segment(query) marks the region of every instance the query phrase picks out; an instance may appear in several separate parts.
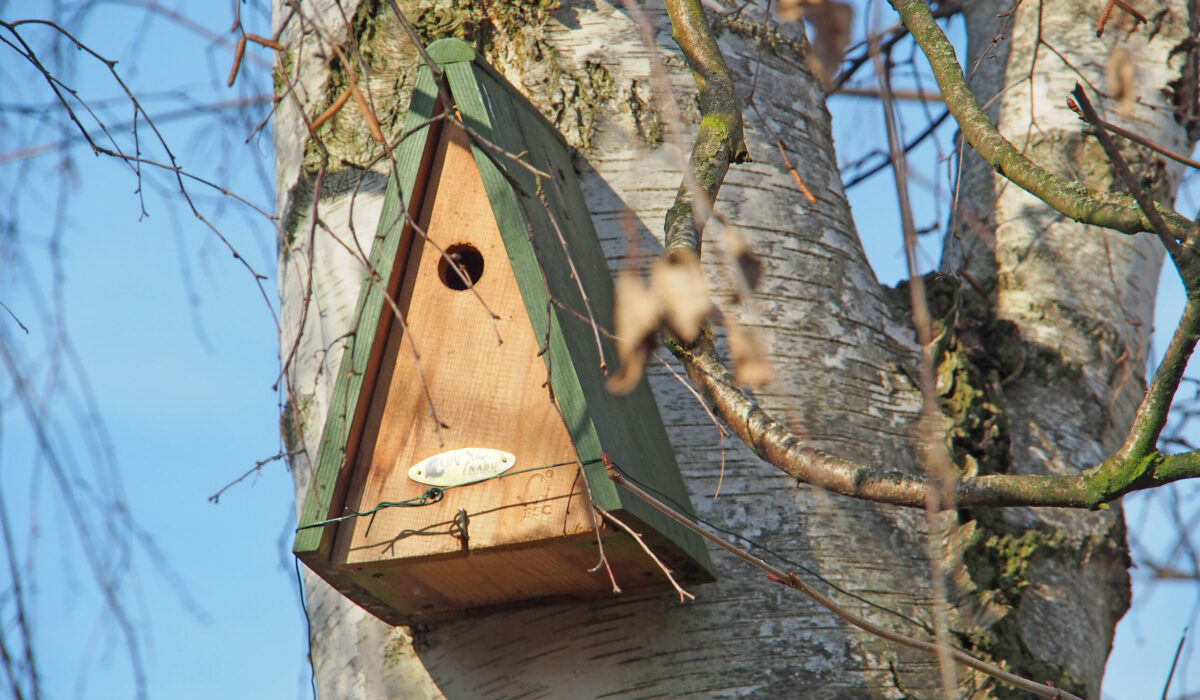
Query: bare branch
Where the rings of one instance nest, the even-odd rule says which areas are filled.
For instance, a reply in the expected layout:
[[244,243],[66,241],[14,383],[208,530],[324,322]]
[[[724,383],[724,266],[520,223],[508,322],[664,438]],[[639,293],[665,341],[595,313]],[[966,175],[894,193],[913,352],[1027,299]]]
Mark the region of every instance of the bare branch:
[[1158,210],[1157,205],[1138,183],[1124,158],[1110,136],[1100,125],[1099,117],[1081,85],[1077,82],[1072,92],[1073,100],[1069,99],[1068,104],[1085,122],[1094,127],[1094,135],[1101,144],[1110,160],[1118,177],[1127,187],[1151,226],[1152,231],[1159,236],[1184,280],[1186,287],[1190,290],[1196,289],[1195,271],[1189,269],[1184,257],[1184,250],[1174,238]]
[[1185,628],[1179,640],[1167,678],[1165,682],[1161,696],[1162,700],[1167,700],[1170,685],[1177,668],[1178,662],[1186,640],[1187,628]]
[[681,587],[674,577],[672,572],[657,556],[645,542],[642,535],[607,511],[594,506],[599,513],[629,534],[665,575],[678,595],[681,603],[689,599],[694,600],[695,596]]
[[[843,495],[906,507],[925,508],[928,484],[926,477],[880,467],[873,467],[832,456],[803,444],[802,440],[764,410],[755,399],[741,389],[716,352],[710,330],[706,330],[695,343],[686,346],[668,335],[665,344],[680,358],[693,383],[712,405],[714,411],[758,456],[799,481]],[[1151,488],[1179,480],[1200,477],[1200,450],[1167,457],[1155,451],[1136,459],[1114,456],[1083,472],[1071,476],[999,474],[963,478],[955,487],[952,500],[956,508],[1046,506],[1097,509],[1129,492]]]

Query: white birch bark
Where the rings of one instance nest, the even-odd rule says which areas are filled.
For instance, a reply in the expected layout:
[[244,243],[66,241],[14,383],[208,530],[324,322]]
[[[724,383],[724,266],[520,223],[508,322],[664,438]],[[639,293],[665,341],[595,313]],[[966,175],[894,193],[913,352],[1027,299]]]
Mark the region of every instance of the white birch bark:
[[[963,165],[959,221],[982,220],[983,226],[959,225],[958,236],[948,236],[943,270],[966,271],[991,292],[997,315],[1014,323],[1028,344],[1026,369],[1004,387],[1012,421],[1012,469],[1016,472],[1068,473],[1097,464],[1121,444],[1143,392],[1154,300],[1163,255],[1161,243],[1151,234],[1129,236],[1073,222],[1004,179],[971,150]],[[1100,39],[1093,32],[1100,5],[1074,0],[1047,0],[1019,3],[1010,18],[995,2],[966,2],[969,48],[965,63],[974,92],[1004,136],[1039,165],[1101,191],[1128,191],[1115,177],[1098,141],[1082,135],[1083,124],[1065,103],[1076,82],[1083,83],[1105,118],[1178,152],[1189,153],[1191,145],[1175,117],[1172,84],[1179,80],[1188,54],[1179,50],[1188,35],[1186,1],[1138,3],[1150,23],[1138,26],[1118,9]],[[1064,665],[1078,678],[1097,678],[1102,672],[1115,624],[1128,606],[1127,558],[1120,512],[1092,513],[1051,509],[1011,509],[1002,514],[1010,530],[1056,533],[1054,550],[1078,554],[1037,558],[1030,573],[1031,582],[1016,611],[1023,644],[1031,654]],[[1171,202],[1182,174],[1180,166],[1144,149],[1124,148],[1125,154],[1160,202]],[[1115,76],[1123,65],[1133,72],[1127,108],[1121,109],[1106,71]],[[1099,695],[1089,681],[1090,697]]]
[[[932,696],[938,680],[933,660],[864,636],[802,598],[721,553],[714,555],[720,582],[695,589],[696,602],[681,606],[672,596],[629,597],[529,609],[415,629],[389,628],[347,601],[314,575],[306,575],[314,670],[322,698],[664,697],[769,695],[814,698]],[[918,471],[913,445],[919,398],[908,376],[916,376],[912,332],[896,322],[857,241],[838,174],[823,96],[804,66],[805,41],[795,28],[785,29],[761,52],[753,37],[760,19],[754,6],[720,21],[722,50],[745,93],[754,85],[758,106],[819,201],[810,207],[799,194],[761,123],[747,111],[747,142],[755,162],[731,169],[716,208],[745,234],[764,263],[764,275],[750,308],[733,310],[741,322],[760,332],[772,353],[776,379],[760,396],[764,405],[820,449],[865,463]],[[594,222],[614,269],[626,264],[625,255],[661,251],[661,223],[680,180],[682,155],[673,143],[657,144],[664,96],[652,94],[649,55],[634,21],[619,3],[567,1],[547,16],[521,5],[522,18],[499,17],[490,33],[488,56],[580,149],[578,167]],[[312,119],[337,97],[328,67],[329,41],[345,41],[358,3],[305,2],[302,23],[293,18],[283,36],[296,96],[282,101],[275,121],[279,212],[284,222],[280,260],[284,358],[300,336],[290,374],[292,442],[317,445],[363,271],[348,250],[369,250],[380,208],[384,176],[372,173],[355,193],[356,172],[339,165],[340,157],[365,164],[374,148],[351,103],[322,134],[332,156],[316,209],[323,228],[312,219],[313,147],[300,111]],[[920,620],[930,619],[923,513],[840,498],[797,485],[729,439],[720,498],[712,499],[722,470],[722,442],[705,412],[668,372],[652,365],[650,380],[700,517],[762,543],[846,589]],[[406,100],[416,57],[385,9],[358,39],[371,44],[370,98],[386,126]],[[1069,397],[1048,399],[1017,428],[1024,455],[1044,448],[1070,464],[1086,464],[1110,444],[1099,438],[1058,437],[1097,421]],[[1064,659],[1058,648],[1033,649],[1097,687],[1115,616],[1106,612],[1089,625],[1056,630],[1080,659]],[[1040,580],[1038,615],[1074,615],[1079,605],[1050,603],[1067,586],[1104,598],[1103,586],[1125,577],[1105,560],[1095,574],[1063,582],[1053,564]],[[645,8],[680,107],[695,122],[694,86],[660,8]],[[461,8],[445,2],[431,9],[400,3],[421,28],[470,33]],[[729,297],[718,228],[706,236],[705,263],[718,300]],[[1086,333],[1038,327],[1037,339],[1069,350],[1081,365],[1090,351]],[[1118,280],[1137,275],[1152,293],[1153,248],[1125,238],[1119,260],[1145,261],[1146,271],[1120,268]],[[1111,363],[1118,340],[1144,351],[1145,338],[1121,326],[1095,361]],[[875,622],[913,632],[897,619],[839,594],[839,601]],[[1125,309],[1146,320],[1151,300],[1120,286]],[[1122,398],[1101,423],[1110,433],[1128,422],[1129,398]],[[1088,369],[1089,401],[1107,405],[1099,370]],[[304,455],[292,460],[299,497],[308,485],[309,463]],[[624,230],[627,212],[635,214],[636,250],[630,250]],[[1013,317],[1024,302],[1014,294],[1000,306]],[[1134,372],[1121,396],[1135,395],[1141,372]],[[304,313],[311,260],[313,301]],[[519,12],[508,4],[490,4],[492,13]],[[1015,237],[1020,230],[1015,213],[1006,220]],[[1031,457],[1021,458],[1021,469],[1040,468]],[[277,24],[289,10],[277,2]]]

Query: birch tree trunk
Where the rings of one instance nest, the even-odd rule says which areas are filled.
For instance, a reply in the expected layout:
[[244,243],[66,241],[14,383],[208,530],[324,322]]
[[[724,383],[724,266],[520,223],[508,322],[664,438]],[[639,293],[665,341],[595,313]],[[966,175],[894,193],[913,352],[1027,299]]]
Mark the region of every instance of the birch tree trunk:
[[[1120,446],[1143,394],[1154,303],[1163,245],[1151,235],[1130,236],[1073,222],[1003,178],[967,148],[956,228],[947,237],[942,269],[969,275],[988,292],[987,307],[997,319],[1010,323],[1022,354],[1020,371],[1000,381],[998,408],[1004,418],[1008,454],[989,460],[994,471],[1063,474],[1098,463]],[[974,92],[1001,133],[1038,165],[1101,191],[1128,191],[1117,179],[1098,141],[1083,135],[1082,123],[1065,103],[1075,83],[1082,83],[1111,94],[1130,89],[1121,109],[1110,99],[1107,118],[1175,151],[1189,153],[1193,142],[1177,122],[1173,92],[1186,62],[1187,2],[1141,3],[1149,25],[1136,25],[1126,13],[1115,13],[1101,38],[1093,30],[1099,7],[1076,0],[1044,0],[1002,7],[980,0],[964,4],[970,47],[964,61]],[[1000,619],[972,633],[984,647],[1003,647],[1038,664],[1024,666],[1034,677],[1059,667],[1085,683],[1088,697],[1099,697],[1095,683],[1102,673],[1115,625],[1129,605],[1128,561],[1121,511],[1091,512],[1037,508],[973,513],[972,529],[960,531],[965,561],[1023,549],[1007,562],[1021,573],[994,596],[983,590],[1003,577],[979,565],[963,584],[974,600],[974,615],[959,622]],[[1172,203],[1182,168],[1149,151],[1128,148],[1125,154],[1158,201]],[[1122,86],[1118,73],[1130,70],[1132,82]]]
[[[387,627],[305,571],[314,670],[321,698],[417,698],[774,696],[815,698],[934,697],[939,683],[935,659],[873,639],[730,557],[715,553],[718,583],[696,588],[697,601],[682,606],[672,596],[628,597],[544,607],[413,629]],[[715,208],[748,239],[763,263],[763,278],[746,307],[733,307],[720,226],[709,227],[704,260],[715,297],[770,348],[776,380],[758,395],[763,405],[819,449],[863,463],[918,472],[916,426],[921,399],[913,381],[918,351],[902,296],[880,286],[866,262],[841,185],[823,93],[806,66],[808,45],[798,25],[763,27],[759,5],[710,15],[744,99],[752,92],[762,118],[748,111],[747,143],[754,162],[731,169]],[[952,328],[938,375],[959,465],[979,471],[1058,471],[1093,464],[1118,442],[1140,394],[1159,258],[1154,240],[1084,229],[1001,181],[980,159],[967,156],[962,207],[987,224],[948,238],[947,270],[966,269],[990,291],[986,298],[945,281],[934,285],[965,310]],[[419,59],[386,2],[315,0],[298,5],[276,2],[275,24],[286,22],[275,125],[282,315],[281,353],[288,365],[288,403],[284,421],[299,498],[304,493],[364,270],[354,251],[370,249],[387,177],[377,146],[353,100],[312,136],[307,126],[342,94],[348,78],[333,49],[363,58],[354,69],[387,135],[396,138]],[[672,203],[699,116],[693,84],[661,7],[642,7],[674,94],[652,90],[652,62],[636,18],[619,2],[564,0],[558,3],[399,2],[423,39],[466,37],[551,120],[578,151],[577,170],[612,269],[638,264],[661,249],[663,215]],[[1120,512],[1084,513],[1027,509],[959,514],[962,524],[946,542],[955,588],[954,642],[1015,670],[1095,698],[1115,623],[1128,605],[1127,560]],[[770,550],[825,577],[818,587],[872,622],[914,634],[913,626],[849,594],[928,623],[931,602],[924,513],[831,495],[793,482],[731,439],[724,443],[705,411],[670,372],[652,362],[650,379],[699,516]],[[1032,92],[1026,76],[1040,6],[1043,35],[1097,83],[1117,32],[1101,40],[1057,17],[1078,15],[1079,0],[1022,3],[1009,40],[997,43],[975,78],[982,99],[1002,93],[992,112],[1004,132],[1046,164],[1105,188],[1112,183],[1103,155],[1060,107],[1075,77],[1043,47]],[[1160,92],[1180,75],[1169,54],[1187,33],[1181,2],[1172,2],[1138,56],[1136,124],[1149,138],[1187,150]],[[967,3],[973,60],[999,30],[994,3]],[[781,134],[783,146],[818,200],[810,206],[799,193],[769,134]],[[1006,698],[1010,692],[960,671],[963,695]],[[1152,159],[1140,158],[1167,202],[1178,177]],[[674,100],[686,119],[682,144],[670,140],[665,101]],[[979,228],[996,231],[993,253]]]

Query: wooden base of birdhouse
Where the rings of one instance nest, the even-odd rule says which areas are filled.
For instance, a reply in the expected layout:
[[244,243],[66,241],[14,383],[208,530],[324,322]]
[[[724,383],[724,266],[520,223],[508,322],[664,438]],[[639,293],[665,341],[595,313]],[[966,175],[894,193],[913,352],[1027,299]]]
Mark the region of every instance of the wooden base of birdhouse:
[[[521,545],[473,549],[469,544],[457,553],[413,558],[383,559],[374,562],[332,567],[319,572],[348,597],[389,624],[406,626],[562,601],[603,597],[617,593],[599,556],[596,536],[590,533],[533,540]],[[672,590],[662,571],[630,536],[604,522],[600,530],[609,567],[624,596]],[[677,567],[685,562],[674,562],[673,575],[687,584],[711,580],[706,574]],[[651,538],[651,547],[663,546]]]

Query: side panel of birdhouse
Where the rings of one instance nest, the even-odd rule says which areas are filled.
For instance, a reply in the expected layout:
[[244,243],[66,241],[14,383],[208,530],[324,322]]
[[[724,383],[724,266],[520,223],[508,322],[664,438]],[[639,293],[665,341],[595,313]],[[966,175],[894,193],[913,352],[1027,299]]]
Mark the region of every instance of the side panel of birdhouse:
[[[587,471],[593,499],[603,509],[622,512],[647,524],[685,550],[702,568],[712,568],[702,541],[693,533],[614,484],[607,477],[598,459],[604,450],[634,479],[685,512],[691,512],[690,501],[653,397],[644,379],[630,395],[614,396],[607,391],[600,358],[615,364],[616,352],[610,340],[593,328],[592,321],[604,329],[612,329],[613,289],[612,280],[566,150],[544,119],[499,79],[474,64],[456,63],[445,68],[457,104],[467,123],[504,148],[508,155],[474,149],[496,216],[510,220],[501,225],[526,306],[538,334],[549,324],[550,352],[547,361],[555,380],[556,396]],[[550,176],[541,181],[525,166],[512,161],[515,154],[521,154],[521,162]],[[692,569],[685,574],[703,580],[709,574]],[[515,195],[509,180],[516,182],[521,196]],[[650,534],[651,544],[668,544]],[[675,560],[675,566],[689,566],[684,560]]]
[[396,164],[388,183],[377,232],[370,256],[372,275],[365,275],[354,315],[354,333],[350,335],[340,364],[320,444],[307,446],[316,452],[310,489],[303,504],[294,551],[307,565],[321,573],[331,548],[335,529],[333,525],[310,527],[314,524],[341,515],[349,470],[344,468],[352,458],[362,431],[363,409],[369,400],[383,345],[375,342],[377,335],[387,332],[391,317],[384,314],[387,283],[392,277],[397,251],[404,245],[405,211],[415,204],[413,193],[423,187],[429,171],[421,166],[428,160],[427,139],[433,127],[427,122],[435,110],[436,90],[432,78],[427,77],[414,92],[406,128],[409,135],[395,151]]

